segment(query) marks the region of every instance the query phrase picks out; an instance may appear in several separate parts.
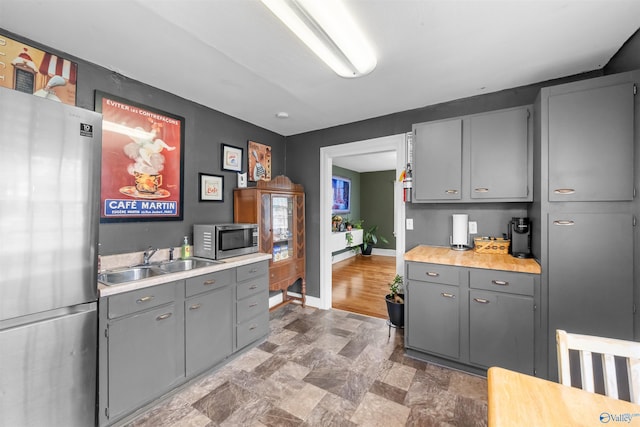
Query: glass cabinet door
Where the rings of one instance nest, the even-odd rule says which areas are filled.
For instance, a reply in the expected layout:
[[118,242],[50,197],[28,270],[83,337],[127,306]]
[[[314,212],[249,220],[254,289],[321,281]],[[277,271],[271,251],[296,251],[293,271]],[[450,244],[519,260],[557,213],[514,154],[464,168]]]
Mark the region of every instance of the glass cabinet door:
[[293,225],[293,196],[283,195],[272,195],[272,214],[273,246],[273,262],[283,261],[293,257]]

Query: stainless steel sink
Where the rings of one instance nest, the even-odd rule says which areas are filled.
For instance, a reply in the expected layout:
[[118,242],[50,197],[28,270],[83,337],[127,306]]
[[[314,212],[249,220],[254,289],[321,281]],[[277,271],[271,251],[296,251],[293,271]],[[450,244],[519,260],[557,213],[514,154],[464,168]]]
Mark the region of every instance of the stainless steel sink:
[[209,260],[195,259],[191,258],[189,259],[172,261],[160,264],[158,267],[162,270],[168,273],[187,271],[196,268],[200,268],[222,263],[221,261]]
[[105,272],[98,275],[98,281],[106,285],[114,285],[134,281],[156,276],[165,274],[166,272],[156,267],[146,266],[139,266],[125,269]]

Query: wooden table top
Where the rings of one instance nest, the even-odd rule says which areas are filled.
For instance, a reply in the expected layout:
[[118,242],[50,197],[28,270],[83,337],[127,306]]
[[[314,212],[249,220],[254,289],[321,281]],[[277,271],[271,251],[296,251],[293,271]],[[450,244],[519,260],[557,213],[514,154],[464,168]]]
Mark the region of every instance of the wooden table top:
[[473,250],[463,251],[454,250],[447,247],[420,245],[405,253],[404,258],[405,261],[411,261],[467,267],[508,271],[537,274],[541,274],[541,266],[533,259],[523,259],[515,258],[508,254],[486,254],[478,253]]
[[640,406],[626,401],[613,399],[599,394],[587,392],[577,388],[566,386],[539,378],[497,367],[493,367],[488,370],[488,427],[545,426],[588,426],[611,425],[640,425]]

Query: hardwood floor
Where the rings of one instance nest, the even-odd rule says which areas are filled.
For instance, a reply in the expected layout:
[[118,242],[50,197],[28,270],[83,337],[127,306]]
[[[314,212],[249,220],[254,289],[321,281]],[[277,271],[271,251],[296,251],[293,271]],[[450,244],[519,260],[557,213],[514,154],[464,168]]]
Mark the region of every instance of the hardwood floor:
[[384,297],[389,293],[389,284],[393,279],[396,273],[395,257],[375,255],[367,256],[358,255],[332,265],[332,308],[384,319],[389,318]]

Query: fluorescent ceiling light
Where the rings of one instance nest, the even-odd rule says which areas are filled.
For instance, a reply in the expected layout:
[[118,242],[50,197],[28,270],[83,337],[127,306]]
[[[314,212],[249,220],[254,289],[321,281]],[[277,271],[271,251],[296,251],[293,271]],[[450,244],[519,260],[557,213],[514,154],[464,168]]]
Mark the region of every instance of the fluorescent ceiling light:
[[319,57],[340,76],[349,78],[362,76],[371,72],[377,65],[375,54],[341,0],[261,0],[271,11]]

